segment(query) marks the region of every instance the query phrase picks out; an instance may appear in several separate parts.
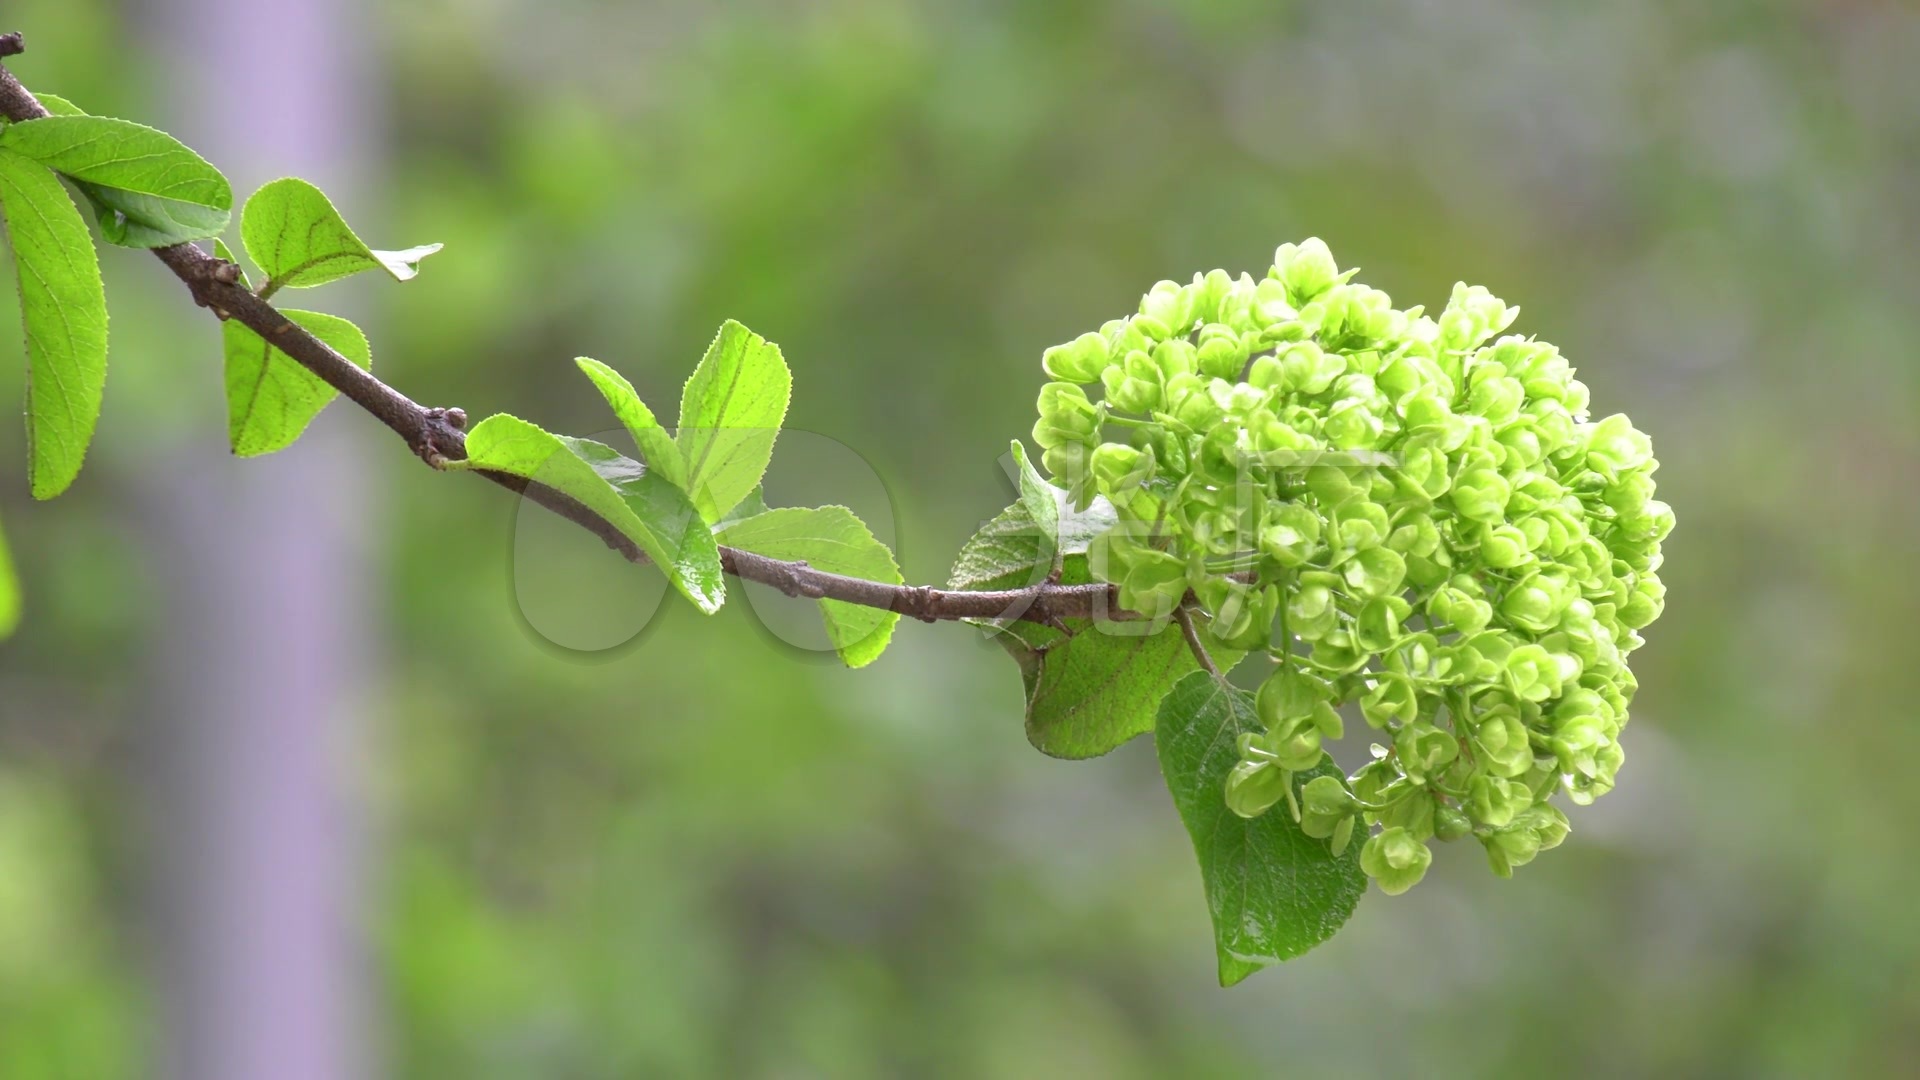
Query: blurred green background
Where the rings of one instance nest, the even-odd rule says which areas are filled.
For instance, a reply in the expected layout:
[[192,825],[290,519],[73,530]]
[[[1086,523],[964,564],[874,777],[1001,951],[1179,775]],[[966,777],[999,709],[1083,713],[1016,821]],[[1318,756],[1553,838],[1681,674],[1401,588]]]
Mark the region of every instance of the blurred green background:
[[[384,377],[419,400],[592,433],[611,422],[569,360],[584,352],[616,365],[664,412],[720,320],[734,316],[782,345],[796,378],[791,424],[851,447],[885,486],[906,578],[939,583],[960,543],[1011,496],[996,458],[1031,426],[1040,350],[1131,309],[1151,282],[1217,266],[1260,273],[1278,242],[1316,235],[1401,304],[1439,304],[1456,278],[1484,284],[1525,309],[1517,328],[1560,343],[1604,412],[1626,411],[1653,436],[1681,527],[1667,545],[1668,610],[1633,663],[1642,683],[1619,789],[1574,817],[1568,844],[1501,883],[1474,850],[1442,849],[1427,883],[1402,899],[1371,895],[1331,944],[1222,992],[1193,856],[1144,740],[1093,763],[1051,762],[1025,745],[1014,667],[968,628],[903,624],[888,655],[861,673],[779,641],[741,604],[709,620],[670,602],[632,644],[583,653],[547,639],[606,634],[607,601],[647,592],[594,542],[522,522],[499,490],[426,471],[370,420],[338,405],[319,424],[355,477],[340,499],[367,545],[362,571],[337,585],[365,599],[347,792],[361,964],[352,1072],[413,1077],[838,1076],[1900,1076],[1920,1063],[1920,725],[1913,687],[1919,468],[1920,13],[1894,0],[1560,3],[665,3],[430,0],[357,9],[353,54],[367,160],[343,209],[378,246],[447,242],[414,284],[356,292]],[[102,442],[74,494],[29,506],[17,424],[0,431],[0,504],[30,604],[21,634],[0,649],[0,1077],[98,1077],[162,1073],[190,985],[165,978],[170,923],[155,915],[180,839],[152,753],[172,729],[151,695],[170,640],[195,633],[142,518],[157,447],[184,447],[273,485],[302,459],[223,463],[217,333],[150,258],[108,253],[114,361]],[[175,63],[228,64],[214,48],[171,54],[196,28],[160,1],[15,0],[4,28],[28,33],[21,78],[97,111],[169,125],[186,111]],[[217,78],[195,116],[274,99],[273,84]]]

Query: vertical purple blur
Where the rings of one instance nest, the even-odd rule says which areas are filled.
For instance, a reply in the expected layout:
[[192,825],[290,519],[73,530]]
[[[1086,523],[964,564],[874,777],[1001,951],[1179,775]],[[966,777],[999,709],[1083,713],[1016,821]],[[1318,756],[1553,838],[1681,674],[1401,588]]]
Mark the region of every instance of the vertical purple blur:
[[[364,925],[365,823],[358,790],[374,629],[367,549],[367,473],[347,417],[336,407],[295,447],[264,461],[236,462],[208,423],[153,461],[143,511],[165,593],[151,707],[156,762],[152,863],[160,923],[154,935],[161,1047],[156,1072],[180,1080],[333,1080],[372,1074],[369,948]],[[156,104],[157,118],[228,171],[239,199],[274,175],[299,174],[323,186],[353,218],[373,139],[363,75],[373,64],[353,0],[146,0],[141,22],[159,54],[190,58]],[[181,330],[181,368],[218,364],[218,338],[198,321]]]

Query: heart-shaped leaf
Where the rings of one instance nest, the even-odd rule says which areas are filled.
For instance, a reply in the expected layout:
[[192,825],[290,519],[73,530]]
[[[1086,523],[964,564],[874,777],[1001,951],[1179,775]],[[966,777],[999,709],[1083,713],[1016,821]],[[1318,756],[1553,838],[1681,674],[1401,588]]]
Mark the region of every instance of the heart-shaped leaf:
[[[1242,733],[1264,730],[1257,717],[1254,696],[1201,671],[1183,678],[1162,702],[1154,734],[1164,779],[1195,847],[1215,932],[1221,985],[1233,985],[1263,967],[1300,955],[1330,937],[1350,916],[1368,884],[1359,864],[1361,843],[1350,843],[1340,857],[1333,856],[1329,842],[1306,836],[1282,804],[1256,819],[1243,819],[1228,809],[1224,795],[1227,774],[1240,759],[1237,740]],[[1320,768],[1295,775],[1295,783],[1336,772],[1324,755]]]

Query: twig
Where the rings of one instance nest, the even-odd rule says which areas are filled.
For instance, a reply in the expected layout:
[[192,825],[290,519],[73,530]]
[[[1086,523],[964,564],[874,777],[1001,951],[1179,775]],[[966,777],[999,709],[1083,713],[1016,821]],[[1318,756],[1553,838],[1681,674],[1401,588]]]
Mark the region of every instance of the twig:
[[[189,243],[155,249],[153,254],[185,284],[200,307],[249,327],[401,437],[416,456],[436,468],[465,458],[465,414],[457,409],[426,408],[351,362],[242,285],[232,265]],[[1135,618],[1118,606],[1116,589],[1104,583],[1069,585],[1046,582],[1025,589],[971,592],[892,584],[828,573],[799,562],[787,562],[724,546],[719,550],[726,573],[775,587],[788,595],[829,599],[891,611],[927,622],[970,619],[1032,621],[1055,626],[1066,618]],[[611,523],[566,494],[518,476],[490,470],[470,470],[588,530],[629,561],[645,564],[646,556]],[[0,113],[15,122],[48,117],[49,111],[0,63]],[[20,33],[0,34],[0,58],[25,52]]]
[[1175,610],[1175,618],[1188,645],[1200,667],[1216,679],[1220,679],[1222,675],[1200,638],[1191,616],[1193,596],[1189,592]]

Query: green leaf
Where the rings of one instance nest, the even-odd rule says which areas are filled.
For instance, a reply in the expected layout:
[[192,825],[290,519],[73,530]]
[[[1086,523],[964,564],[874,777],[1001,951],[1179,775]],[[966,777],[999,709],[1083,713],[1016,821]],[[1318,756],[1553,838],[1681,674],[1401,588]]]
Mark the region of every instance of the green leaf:
[[[717,545],[685,495],[663,479],[646,475],[644,467],[595,442],[562,439],[511,415],[499,414],[481,421],[467,437],[465,467],[493,470],[527,478],[572,497],[613,524],[663,570],[678,589],[704,613],[717,612],[724,600],[724,583]],[[609,474],[620,480],[620,486],[606,478]],[[582,454],[598,458],[590,462]]]
[[117,245],[144,248],[160,247],[215,236],[227,226],[232,206],[232,191],[223,174],[171,135],[128,121],[77,114],[50,117],[9,125],[0,135],[0,145],[37,161],[73,179],[96,208],[103,238]]
[[630,382],[609,366],[590,358],[580,357],[575,362],[594,384],[633,439],[648,467],[683,490],[687,487],[685,465],[677,446],[637,394]]
[[[1045,534],[1035,522],[1024,491],[1022,501],[1009,507],[987,523],[962,547],[950,576],[950,588],[983,591],[1025,588],[1043,582],[1051,568]],[[1113,526],[1118,518],[1108,500],[1097,496],[1085,511],[1077,511],[1066,501],[1066,492],[1043,483],[1043,488],[1057,499],[1052,535],[1057,537],[1059,555],[1084,555],[1093,539]]]
[[1036,528],[1042,551],[1050,565],[1057,566],[1060,557],[1058,540],[1062,501],[1065,493],[1049,484],[1032,466],[1022,443],[1017,439],[1012,441],[1012,454],[1018,466],[1018,485],[1021,501]]
[[[1160,707],[1155,736],[1163,776],[1196,850],[1215,932],[1221,985],[1231,986],[1261,968],[1300,955],[1328,938],[1349,919],[1367,884],[1358,862],[1362,843],[1350,843],[1340,857],[1332,856],[1329,842],[1306,836],[1283,805],[1251,821],[1229,811],[1223,796],[1227,774],[1240,759],[1237,740],[1241,733],[1264,730],[1256,715],[1254,695],[1200,672],[1181,679]],[[1318,769],[1295,775],[1295,784],[1336,771],[1325,758]]]
[[[274,452],[291,445],[338,392],[333,387],[253,331],[232,319],[223,324],[226,390],[228,403],[230,443],[236,456],[249,457]],[[344,318],[317,312],[283,309],[282,313],[355,364],[370,371],[372,361],[369,341],[356,325]]]
[[[835,505],[811,509],[787,508],[771,510],[739,521],[719,533],[720,543],[784,561],[802,560],[817,570],[899,585],[903,580],[892,554],[849,509]],[[886,647],[899,617],[895,613],[824,598],[819,603],[829,637],[848,668],[860,668],[878,658]]]
[[[987,624],[1020,668],[1026,692],[1026,731],[1031,744],[1048,755],[1077,760],[1101,755],[1152,729],[1162,698],[1177,681],[1200,667],[1177,627],[1169,623],[1157,628],[1138,622],[1104,623],[1075,619],[1064,622],[1065,630],[1033,622],[1011,620]],[[1055,556],[1023,499],[984,526],[962,549],[951,576],[951,588],[975,591],[1028,588],[1046,579]],[[1114,522],[1111,506],[1099,499],[1082,514],[1062,505],[1058,512],[1062,584],[1083,584],[1092,580],[1085,553],[1088,542]],[[1213,659],[1222,670],[1230,670],[1244,653],[1215,653]]]
[[314,287],[372,269],[383,269],[401,282],[417,276],[419,261],[443,247],[437,243],[397,252],[371,249],[349,227],[324,193],[312,184],[297,178],[283,178],[264,185],[249,198],[242,212],[241,235],[245,250],[268,279],[260,292],[264,298],[285,287]]
[[35,92],[35,96],[50,113],[56,116],[81,116],[86,115],[85,111],[67,99],[56,95],[40,92]]
[[9,637],[18,624],[21,606],[19,588],[4,534],[0,531],[0,641]]
[[769,508],[764,500],[763,489],[757,485],[749,494],[711,526],[711,530],[717,534],[741,521],[769,512]]
[[250,280],[239,260],[223,240],[217,237],[213,241],[214,252],[217,257],[227,262],[234,264],[240,275],[239,282],[243,288],[252,289],[252,285]]
[[686,463],[686,489],[709,522],[717,521],[759,484],[767,466],[788,405],[791,378],[779,349],[734,320],[726,321],[683,390],[676,442]]
[[35,499],[50,499],[69,487],[80,470],[100,412],[106,371],[107,309],[94,245],[80,214],[54,174],[36,162],[11,150],[0,149],[0,217],[4,217],[15,259],[26,340],[28,367],[26,407],[30,488]]

